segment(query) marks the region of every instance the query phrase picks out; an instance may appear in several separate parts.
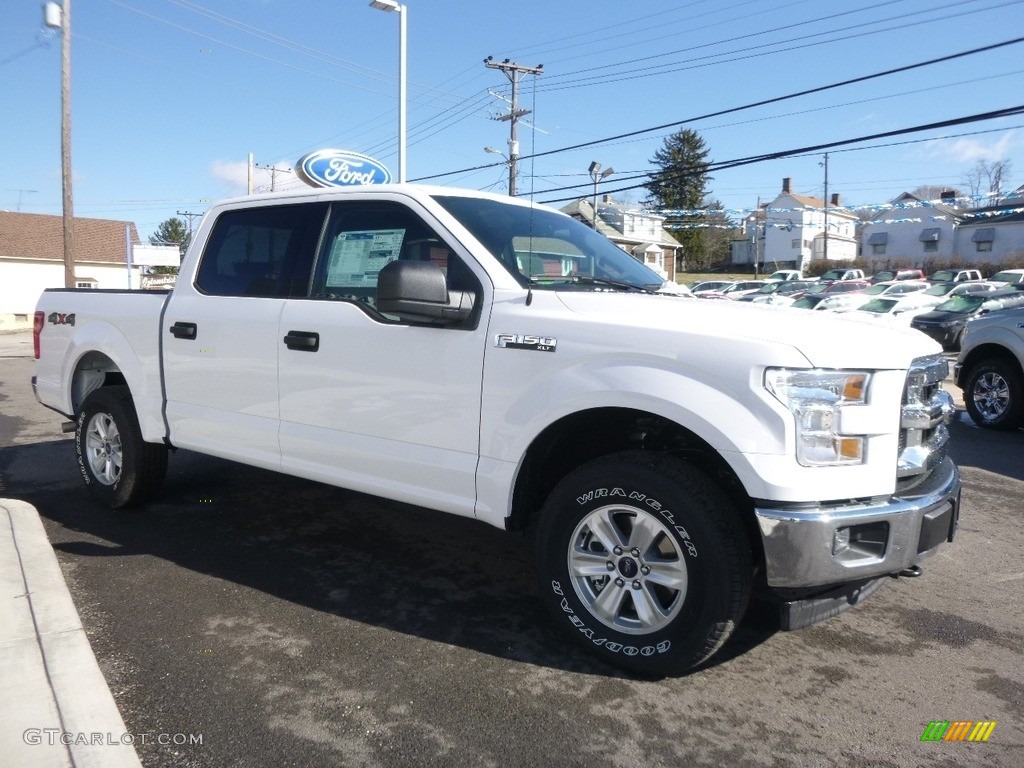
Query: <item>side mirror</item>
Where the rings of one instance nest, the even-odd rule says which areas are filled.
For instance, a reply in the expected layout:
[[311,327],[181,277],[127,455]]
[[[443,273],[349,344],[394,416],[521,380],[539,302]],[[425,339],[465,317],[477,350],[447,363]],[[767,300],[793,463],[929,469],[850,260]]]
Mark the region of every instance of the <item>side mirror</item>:
[[377,288],[377,307],[380,312],[397,316],[403,321],[444,325],[460,323],[470,317],[473,310],[474,298],[472,293],[457,291],[448,292],[445,275],[434,262],[406,261],[392,261],[379,272]]

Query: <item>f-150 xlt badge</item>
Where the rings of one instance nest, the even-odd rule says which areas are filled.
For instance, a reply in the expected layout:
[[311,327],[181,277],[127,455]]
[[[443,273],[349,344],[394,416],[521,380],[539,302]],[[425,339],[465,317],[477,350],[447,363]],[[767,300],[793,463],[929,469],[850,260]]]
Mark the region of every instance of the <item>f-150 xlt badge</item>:
[[557,344],[557,339],[550,337],[543,337],[532,335],[526,335],[501,333],[495,335],[495,345],[500,348],[523,349],[536,351],[555,352]]

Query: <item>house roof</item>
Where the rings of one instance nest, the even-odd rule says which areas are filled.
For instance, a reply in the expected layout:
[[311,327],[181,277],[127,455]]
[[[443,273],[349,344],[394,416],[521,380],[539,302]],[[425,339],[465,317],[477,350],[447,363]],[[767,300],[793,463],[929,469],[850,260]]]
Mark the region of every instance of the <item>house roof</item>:
[[[926,201],[906,191],[892,200],[890,204],[896,206],[907,204],[913,205],[913,209],[904,209],[884,208],[875,213],[867,224],[882,224],[889,223],[892,218],[902,210],[916,210],[927,209],[937,211],[955,223],[963,215],[963,211],[958,211],[954,207],[941,203]],[[917,214],[904,214],[908,216],[912,215],[917,218],[922,217]],[[922,203],[920,207],[916,206],[917,203]]]
[[1024,221],[1024,211],[1007,212],[1004,207],[1003,211],[988,209],[979,209],[971,212],[971,215],[960,223],[960,228],[979,227],[990,227],[1007,224],[1018,223]]
[[[0,258],[36,259],[54,261],[63,261],[63,220],[61,216],[12,212],[0,212]],[[125,226],[129,227],[131,242],[138,245],[141,241],[133,222],[75,217],[73,223],[73,255],[76,262],[125,263]]]
[[848,210],[843,206],[826,205],[825,201],[821,199],[804,195],[800,195],[790,192],[783,192],[769,204],[767,210],[769,214],[773,213],[772,209],[781,207],[776,204],[781,199],[786,198],[793,201],[798,205],[808,209],[813,209],[822,210],[827,208],[829,215],[841,216],[856,220],[856,215]]

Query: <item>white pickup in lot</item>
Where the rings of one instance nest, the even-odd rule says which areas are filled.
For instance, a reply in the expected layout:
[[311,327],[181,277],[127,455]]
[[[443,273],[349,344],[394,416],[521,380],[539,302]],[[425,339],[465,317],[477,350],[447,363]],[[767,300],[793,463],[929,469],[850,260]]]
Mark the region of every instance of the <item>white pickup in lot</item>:
[[857,603],[880,583],[932,553],[955,533],[960,489],[959,472],[946,454],[951,401],[940,385],[948,370],[937,344],[917,333],[728,302],[700,301],[671,291],[657,275],[594,231],[559,212],[500,196],[442,188],[398,185],[241,198],[214,205],[201,222],[172,293],[46,290],[34,318],[39,401],[73,420],[81,478],[99,501],[116,508],[144,502],[160,489],[170,447],[183,448],[534,533],[541,594],[565,632],[611,663],[649,674],[678,673],[712,656],[740,621],[755,586],[779,600],[784,628],[804,627]]

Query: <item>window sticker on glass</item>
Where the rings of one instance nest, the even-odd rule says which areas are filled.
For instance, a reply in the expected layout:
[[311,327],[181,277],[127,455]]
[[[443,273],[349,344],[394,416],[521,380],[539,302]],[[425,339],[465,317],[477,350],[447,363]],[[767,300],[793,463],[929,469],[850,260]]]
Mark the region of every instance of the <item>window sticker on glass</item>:
[[328,288],[347,287],[376,286],[379,272],[386,264],[399,258],[405,233],[404,229],[341,232],[335,239],[331,249],[326,283]]

